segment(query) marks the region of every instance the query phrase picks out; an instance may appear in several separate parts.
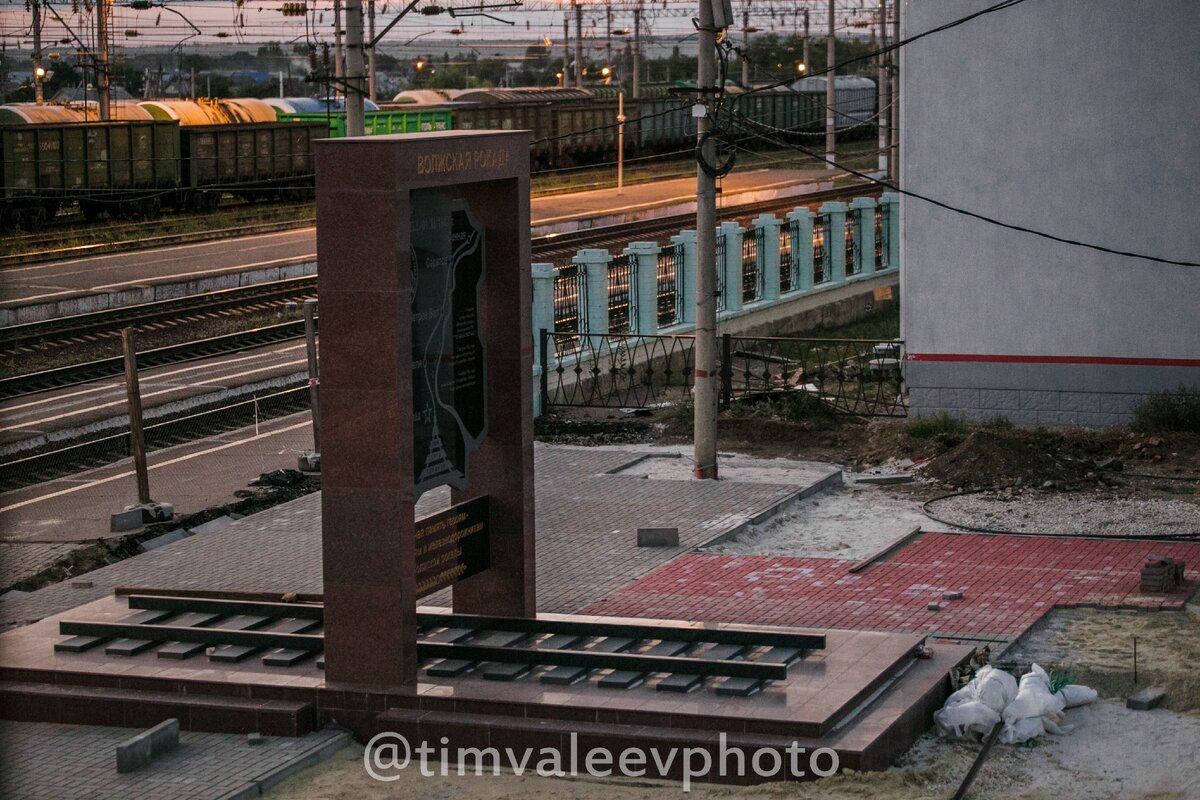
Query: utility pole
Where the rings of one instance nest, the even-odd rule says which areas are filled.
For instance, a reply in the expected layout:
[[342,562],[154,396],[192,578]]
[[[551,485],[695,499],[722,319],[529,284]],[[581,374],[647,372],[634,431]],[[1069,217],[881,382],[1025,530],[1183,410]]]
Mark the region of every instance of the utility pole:
[[570,22],[568,14],[564,13],[563,26],[563,55],[561,87],[565,88],[570,81]]
[[[697,163],[696,319],[694,345],[694,476],[700,479],[718,478],[717,455],[717,407],[718,393],[716,315],[716,180],[704,169],[705,164]],[[715,27],[713,10],[709,0],[699,0],[697,96],[692,112],[696,119],[699,157],[710,166],[716,159],[716,144],[705,137],[712,128],[711,105],[716,88]]]
[[342,31],[342,0],[334,0],[333,4],[335,45],[334,66],[335,85],[344,92],[343,80],[345,76]]
[[[900,99],[899,92],[899,49],[889,53],[891,80],[891,156],[890,160],[893,180],[898,184],[901,178],[899,170],[899,141],[900,137],[899,116]],[[894,44],[900,42],[900,1],[893,2],[893,36],[892,40]]]
[[345,0],[346,24],[346,37],[345,94],[347,115],[346,124],[347,136],[365,136],[364,103],[365,92],[364,81],[363,30],[362,0]]
[[576,31],[575,48],[575,67],[574,74],[576,88],[583,88],[582,69],[582,8],[577,0],[573,0],[573,4],[575,12]]
[[31,8],[32,12],[33,51],[32,58],[36,105],[43,105],[43,86],[44,72],[41,62],[42,51],[41,46],[41,25],[40,0],[32,0]]
[[804,23],[804,31],[802,43],[803,55],[803,59],[806,72],[812,69],[810,58],[810,50],[809,45],[810,39],[809,16],[809,11],[807,7],[803,9]]
[[640,49],[641,0],[639,0],[638,4],[633,11],[634,29],[632,59],[632,98],[636,100],[640,98],[640,74],[641,70]]
[[[748,88],[750,84],[750,65],[747,53],[743,52],[740,57],[741,63],[741,83],[744,88]],[[743,36],[744,34],[743,48],[748,48],[750,35],[749,30],[750,25],[749,20],[749,9],[743,10]]]
[[606,54],[605,67],[609,68],[611,77],[611,71],[614,66],[612,54],[612,24],[613,16],[611,3],[606,6]]
[[[131,328],[124,328],[122,332],[122,337],[128,413],[130,430],[130,449],[134,463],[139,504],[145,505],[151,502],[148,478],[148,471],[144,440],[141,399],[140,394],[135,331]],[[97,7],[104,5],[102,0]]]
[[368,0],[368,40],[371,44],[367,53],[368,61],[368,87],[369,97],[372,102],[377,101],[377,74],[375,37],[376,39],[375,14],[375,0]]
[[835,14],[836,0],[829,0],[828,28],[827,41],[827,69],[825,77],[826,83],[826,137],[825,156],[827,160],[826,169],[833,170],[836,156],[835,118],[834,114],[835,100],[835,79],[834,68],[836,63],[835,58]]
[[96,65],[98,98],[99,120],[106,121],[110,119],[109,73],[108,64],[108,43],[107,20],[108,5],[112,0],[98,0],[95,7],[97,14],[97,46]]
[[[878,169],[886,179],[889,174],[889,162],[890,136],[888,115],[890,111],[889,106],[890,91],[887,69],[887,52],[880,55],[878,62],[878,107],[879,113],[877,117],[879,155]],[[887,48],[887,0],[880,0],[879,9],[879,48]]]

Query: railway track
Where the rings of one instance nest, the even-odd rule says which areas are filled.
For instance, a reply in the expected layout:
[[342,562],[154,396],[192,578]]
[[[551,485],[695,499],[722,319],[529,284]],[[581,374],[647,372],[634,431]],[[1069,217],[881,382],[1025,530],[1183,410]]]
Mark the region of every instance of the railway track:
[[[316,296],[316,276],[309,276],[45,321],[0,328],[0,358],[15,360],[29,353],[116,338],[124,327],[153,328],[177,327],[216,315],[229,315],[268,310]],[[694,220],[693,215],[683,214],[535,238],[532,243],[533,260],[562,265],[581,247],[613,248],[637,240],[665,241]],[[296,338],[303,335],[302,323],[292,322],[158,348],[138,355],[141,366],[161,366]],[[121,359],[113,357],[0,379],[0,399],[77,384],[121,373]],[[788,198],[723,208],[722,219],[745,221],[759,214],[796,207],[800,198]],[[810,194],[801,198],[805,204],[878,192],[874,186],[864,185]]]

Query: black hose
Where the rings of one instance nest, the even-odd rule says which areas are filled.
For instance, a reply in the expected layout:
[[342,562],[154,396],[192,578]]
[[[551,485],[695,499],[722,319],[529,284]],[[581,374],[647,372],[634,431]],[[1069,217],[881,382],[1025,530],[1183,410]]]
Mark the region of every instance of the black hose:
[[991,491],[1001,491],[1012,486],[957,491],[936,497],[924,502],[921,507],[922,514],[937,522],[966,530],[974,533],[1045,538],[1078,538],[1139,541],[1200,541],[1200,532],[1176,534],[1132,534],[1128,535],[1076,534],[1037,531],[1027,532],[967,525],[942,518],[930,512],[929,506],[933,503],[954,497],[985,493]]

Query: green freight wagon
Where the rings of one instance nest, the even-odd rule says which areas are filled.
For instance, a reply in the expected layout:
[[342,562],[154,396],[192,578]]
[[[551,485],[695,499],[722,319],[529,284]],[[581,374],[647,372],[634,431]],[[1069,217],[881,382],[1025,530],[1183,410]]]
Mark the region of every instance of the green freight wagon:
[[[452,111],[444,108],[416,109],[369,111],[364,113],[364,127],[366,135],[377,135],[449,130],[453,128]],[[277,116],[280,121],[288,122],[321,123],[327,125],[328,135],[333,138],[346,137],[346,116],[344,112],[325,113],[321,112],[288,112],[276,109]]]
[[327,130],[323,121],[305,123],[293,122],[188,126],[180,128],[181,151],[185,167],[182,194],[186,205],[193,208],[215,208],[226,191],[251,199],[312,196],[313,178],[312,141],[326,137]]
[[62,204],[78,200],[81,211],[91,220],[103,213],[128,217],[157,215],[163,199],[172,195],[179,188],[181,176],[179,129],[176,122],[152,121],[118,121],[110,122],[16,125],[0,125],[0,225],[8,229],[17,224],[33,229],[54,215]]

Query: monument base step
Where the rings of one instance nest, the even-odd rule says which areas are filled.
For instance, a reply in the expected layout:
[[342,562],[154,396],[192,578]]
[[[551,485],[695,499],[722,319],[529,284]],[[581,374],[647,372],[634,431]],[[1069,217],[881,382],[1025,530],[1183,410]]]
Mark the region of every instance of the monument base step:
[[313,731],[316,715],[313,705],[305,702],[255,699],[203,694],[186,694],[78,685],[14,682],[0,682],[0,719],[24,722],[45,722],[139,728],[150,728],[168,719],[178,719],[182,730],[240,734],[257,733],[276,736],[299,737]]

